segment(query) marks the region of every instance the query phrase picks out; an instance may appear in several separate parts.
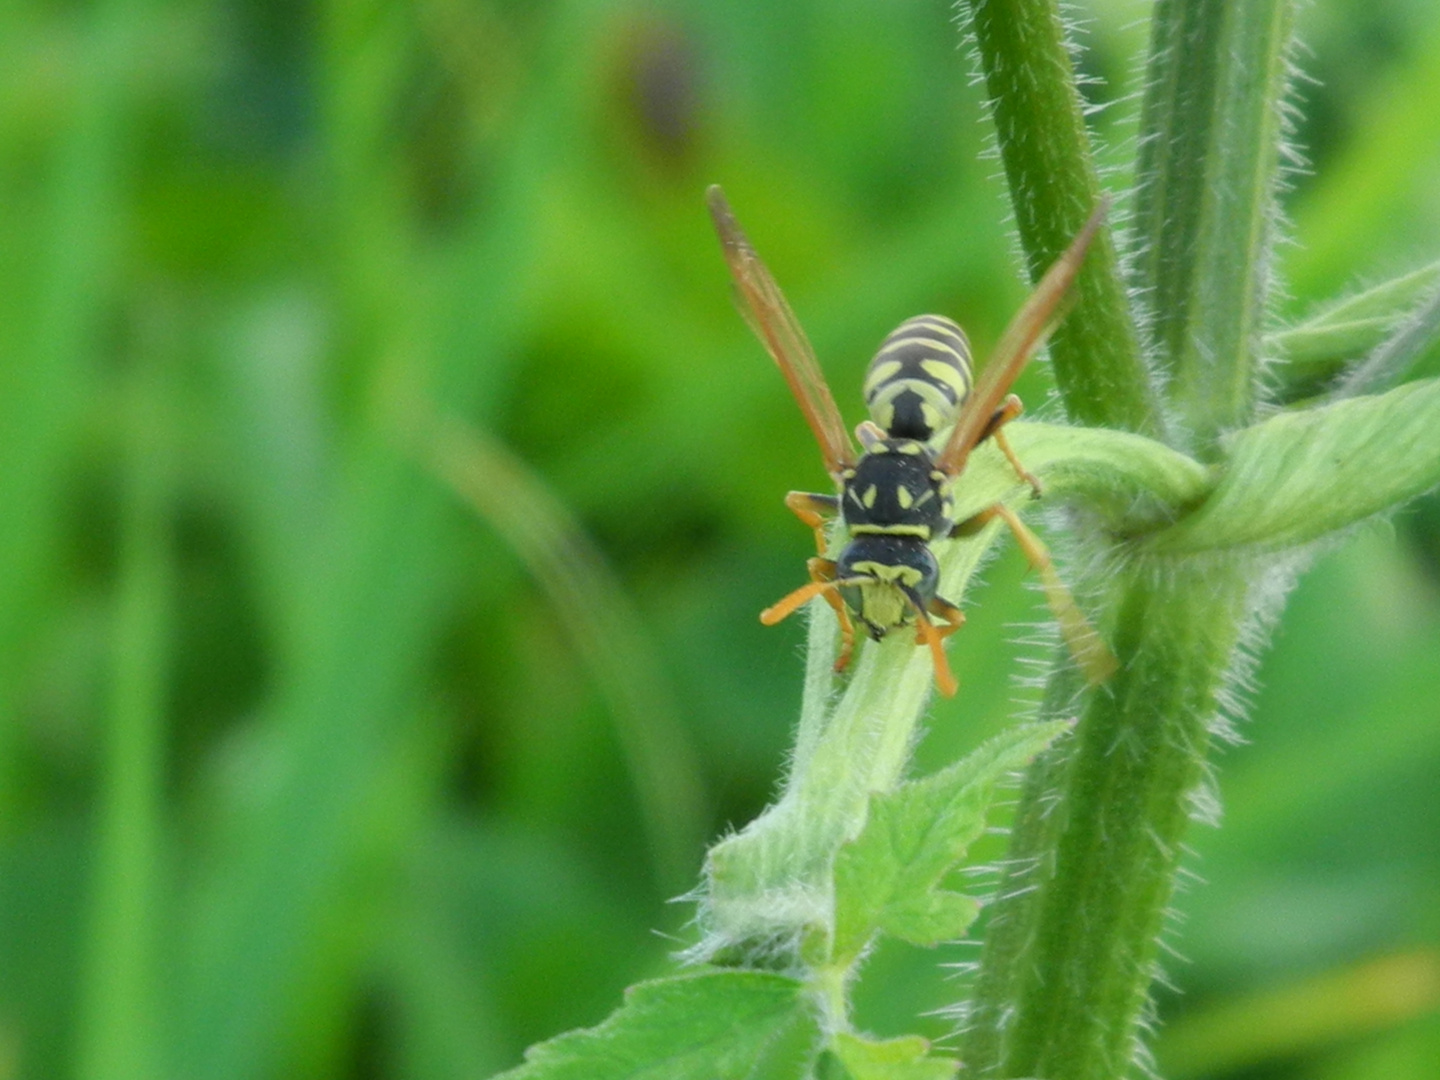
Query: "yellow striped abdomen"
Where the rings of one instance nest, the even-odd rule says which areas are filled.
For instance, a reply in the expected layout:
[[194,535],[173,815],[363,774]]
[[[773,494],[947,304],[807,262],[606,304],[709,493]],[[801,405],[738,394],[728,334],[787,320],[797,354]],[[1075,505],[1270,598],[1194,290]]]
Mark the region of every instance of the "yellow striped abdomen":
[[885,339],[867,370],[864,386],[866,404],[873,421],[893,437],[928,441],[938,431],[951,425],[969,392],[972,380],[969,343],[963,331],[954,321],[939,315],[920,315],[905,321]]

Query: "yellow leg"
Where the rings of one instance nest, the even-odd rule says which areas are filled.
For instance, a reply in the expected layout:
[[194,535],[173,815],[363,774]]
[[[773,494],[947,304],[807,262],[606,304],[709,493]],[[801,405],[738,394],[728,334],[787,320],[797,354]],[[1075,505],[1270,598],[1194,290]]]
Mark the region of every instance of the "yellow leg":
[[855,634],[853,624],[838,590],[843,586],[860,584],[868,579],[860,578],[836,580],[834,576],[836,565],[834,561],[817,557],[808,561],[812,581],[796,590],[760,613],[760,621],[766,626],[775,625],[817,596],[822,596],[836,613],[840,627],[842,643],[834,668],[838,672],[847,666],[853,654]]
[[997,516],[1006,522],[1027,559],[1039,573],[1047,601],[1059,625],[1062,636],[1077,664],[1092,685],[1098,685],[1110,677],[1118,667],[1118,661],[1076,603],[1073,596],[1061,580],[1045,545],[1006,505],[999,502],[976,517],[988,520]]
[[[837,589],[826,590],[821,593],[837,616],[841,635],[841,647],[833,669],[837,672],[843,671],[848,665],[853,653],[855,637],[855,631],[847,608]],[[834,582],[836,563],[832,560],[817,557],[808,560],[807,566],[813,582]]]
[[1035,498],[1041,497],[1042,489],[1039,480],[1021,464],[1003,431],[1003,426],[1023,413],[1023,404],[1017,395],[1009,394],[991,420],[981,437],[992,437],[1015,471],[1021,481],[1030,485]]
[[957,623],[943,631],[938,630],[923,609],[911,599],[915,610],[917,629],[917,644],[923,643],[929,646],[931,652],[937,689],[943,696],[953,697],[958,690],[958,684],[949,665],[943,646],[943,637],[959,627]]
[[785,495],[785,504],[801,521],[814,530],[818,555],[825,556],[827,544],[825,529],[828,523],[825,513],[835,514],[839,509],[839,501],[838,497],[805,492],[793,491]]
[[929,613],[945,620],[947,625],[937,628],[939,635],[943,638],[952,634],[963,626],[966,620],[963,611],[957,606],[936,596],[929,604]]

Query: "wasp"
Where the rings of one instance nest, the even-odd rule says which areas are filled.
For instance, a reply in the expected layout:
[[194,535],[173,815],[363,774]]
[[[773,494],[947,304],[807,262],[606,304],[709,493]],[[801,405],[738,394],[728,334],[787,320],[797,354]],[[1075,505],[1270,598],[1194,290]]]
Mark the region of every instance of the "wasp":
[[[1067,644],[1088,680],[1098,684],[1112,673],[1117,663],[1059,578],[1044,544],[1002,502],[962,521],[955,521],[953,491],[975,446],[990,438],[1037,497],[1041,486],[1017,458],[1002,429],[1024,409],[1010,387],[1047,336],[1104,216],[1103,203],[1043,277],[1003,334],[978,381],[973,378],[969,345],[963,330],[946,316],[922,315],[905,321],[885,339],[866,371],[863,391],[870,418],[855,429],[862,451],[857,455],[811,346],[783,294],[737,222],[721,189],[712,185],[706,198],[745,319],[779,367],[814,435],[839,495],[790,491],[784,504],[815,532],[818,555],[807,562],[811,580],[760,614],[762,623],[774,625],[817,596],[824,598],[838,617],[842,641],[835,668],[843,671],[853,654],[857,621],[875,641],[898,629],[915,628],[917,645],[929,646],[939,692],[952,697],[958,686],[946,658],[943,640],[964,625],[962,609],[938,594],[940,573],[932,545],[947,538],[972,534],[994,518],[1003,520],[1036,570]],[[828,523],[838,514],[847,538],[836,558],[826,558]]]

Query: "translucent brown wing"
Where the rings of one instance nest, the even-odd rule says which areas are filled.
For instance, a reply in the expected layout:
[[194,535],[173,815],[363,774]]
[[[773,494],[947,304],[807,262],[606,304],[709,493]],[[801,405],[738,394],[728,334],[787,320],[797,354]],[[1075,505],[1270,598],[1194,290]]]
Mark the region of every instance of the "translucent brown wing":
[[937,467],[953,477],[963,471],[970,452],[983,436],[990,421],[1016,379],[1055,325],[1054,315],[1078,274],[1086,252],[1104,218],[1109,199],[1102,200],[1070,245],[1051,266],[1003,333],[973,391],[966,400],[955,425],[936,461]]
[[834,475],[855,464],[855,454],[838,409],[817,362],[814,351],[774,279],[759,258],[735,218],[718,184],[707,190],[708,206],[736,287],[742,314],[781,370],[819,444],[827,471]]

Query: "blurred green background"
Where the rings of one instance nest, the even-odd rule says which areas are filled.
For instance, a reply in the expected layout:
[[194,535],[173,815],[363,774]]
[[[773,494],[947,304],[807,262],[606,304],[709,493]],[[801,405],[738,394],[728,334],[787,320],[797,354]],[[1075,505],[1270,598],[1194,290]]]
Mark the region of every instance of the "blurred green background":
[[[300,3],[287,0],[12,0],[0,16],[0,1077],[475,1078],[516,1063],[526,1044],[606,1015],[628,982],[666,971],[693,909],[671,900],[693,885],[706,842],[757,814],[781,773],[800,688],[800,620],[765,630],[755,613],[802,580],[811,538],[779,502],[786,489],[826,485],[814,445],[781,381],[739,320],[701,198],[719,180],[798,309],[852,424],[863,364],[891,326],[922,309],[958,317],[983,354],[1023,295],[1002,190],[951,8],[937,0]],[[1173,1077],[1435,1078],[1440,1068],[1440,507],[1434,498],[1324,554],[1298,589],[1258,670],[1245,744],[1219,755],[1225,827],[1194,831],[1196,884],[1179,901],[1156,1053]],[[1318,0],[1303,11],[1299,140],[1312,160],[1285,197],[1297,243],[1281,250],[1285,314],[1440,256],[1440,13],[1430,0]],[[1040,603],[1013,551],[994,563],[953,652],[962,693],[936,705],[919,764],[943,763],[1010,720]],[[922,951],[895,944],[872,958],[859,991],[860,1021],[877,1033],[947,1035],[972,949]],[[1148,6],[1139,0],[1095,0],[1082,7],[1095,129],[1122,168]],[[1056,415],[1039,364],[1020,385],[1033,413]],[[435,419],[456,424],[434,460]]]

